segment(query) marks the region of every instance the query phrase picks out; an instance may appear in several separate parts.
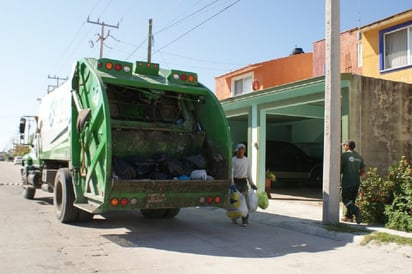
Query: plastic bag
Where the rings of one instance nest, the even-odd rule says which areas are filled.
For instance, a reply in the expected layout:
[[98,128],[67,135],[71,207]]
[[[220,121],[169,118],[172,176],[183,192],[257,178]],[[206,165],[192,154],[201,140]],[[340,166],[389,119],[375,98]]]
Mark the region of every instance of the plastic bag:
[[248,210],[245,197],[242,193],[241,194],[233,184],[229,190],[229,206],[227,209],[227,216],[232,219],[234,218],[245,217],[248,215]]
[[253,189],[249,189],[248,194],[248,200],[249,212],[255,212],[257,210],[258,204],[258,197],[256,193]]
[[248,209],[245,196],[241,193],[240,194],[240,201],[239,210],[241,213],[241,215],[242,217],[246,217],[248,214]]
[[190,176],[192,180],[206,180],[207,178],[207,174],[206,170],[202,169],[200,170],[194,170],[191,172],[191,176]]
[[262,209],[264,209],[268,208],[269,204],[268,196],[267,196],[266,192],[261,191],[263,192],[259,192],[257,193],[258,199],[258,207]]
[[228,194],[229,200],[229,208],[238,208],[240,205],[240,194],[241,194],[237,189],[235,185],[232,185],[229,190],[229,196]]

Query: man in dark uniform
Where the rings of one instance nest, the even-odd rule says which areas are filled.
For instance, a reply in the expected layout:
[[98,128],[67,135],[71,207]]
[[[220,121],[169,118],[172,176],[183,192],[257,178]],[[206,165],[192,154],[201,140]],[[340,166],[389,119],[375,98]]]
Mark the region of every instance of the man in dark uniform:
[[360,224],[361,222],[361,211],[355,204],[361,182],[360,177],[364,175],[366,166],[363,159],[361,155],[354,150],[355,146],[355,142],[351,140],[347,140],[343,145],[344,151],[341,156],[341,163],[342,185],[342,201],[346,207],[346,213],[342,221],[348,222],[352,222],[354,215],[357,223]]

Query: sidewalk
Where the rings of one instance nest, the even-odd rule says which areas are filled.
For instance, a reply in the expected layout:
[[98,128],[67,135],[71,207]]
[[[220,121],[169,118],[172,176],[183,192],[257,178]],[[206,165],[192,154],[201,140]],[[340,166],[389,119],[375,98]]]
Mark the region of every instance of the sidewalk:
[[[323,203],[321,197],[307,197],[283,194],[272,193],[272,199],[269,200],[269,206],[266,210],[258,209],[257,214],[251,214],[251,221],[271,225],[275,225],[284,228],[312,235],[338,240],[349,240],[354,238],[354,234],[348,233],[330,231],[323,227],[322,222],[322,217]],[[381,226],[362,224],[359,225],[355,223],[351,224],[345,223],[355,228],[365,229],[372,232],[377,231],[412,238],[412,233],[388,229]],[[340,214],[342,215],[344,205],[340,204]],[[360,237],[366,233],[359,233]],[[269,214],[273,217],[271,218],[266,214]]]

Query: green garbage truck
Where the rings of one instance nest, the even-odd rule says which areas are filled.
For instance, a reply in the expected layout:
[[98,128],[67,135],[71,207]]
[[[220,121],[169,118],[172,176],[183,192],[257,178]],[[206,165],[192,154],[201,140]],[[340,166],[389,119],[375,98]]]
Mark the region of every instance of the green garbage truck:
[[[30,166],[24,166],[23,177],[24,197],[33,200],[38,189],[53,193],[53,201],[58,221],[65,223],[92,219],[94,215],[110,211],[129,210],[140,210],[144,217],[159,218],[175,217],[183,207],[226,207],[227,195],[231,182],[231,159],[232,145],[229,126],[222,108],[214,93],[198,81],[198,74],[180,70],[159,68],[159,64],[139,61],[134,63],[104,58],[84,58],[75,63],[71,74],[66,82],[40,99],[39,113],[35,116],[36,130],[31,139]],[[30,128],[28,118],[21,116],[19,129],[22,137]]]

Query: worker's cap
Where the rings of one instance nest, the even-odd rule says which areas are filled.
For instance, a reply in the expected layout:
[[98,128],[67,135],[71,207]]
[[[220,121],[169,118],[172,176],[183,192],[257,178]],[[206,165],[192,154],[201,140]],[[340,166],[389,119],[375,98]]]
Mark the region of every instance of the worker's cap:
[[242,148],[246,149],[246,146],[244,144],[240,143],[236,145],[236,150],[237,150],[241,148]]
[[348,145],[350,149],[354,149],[356,146],[355,142],[352,140],[348,140],[341,145]]

